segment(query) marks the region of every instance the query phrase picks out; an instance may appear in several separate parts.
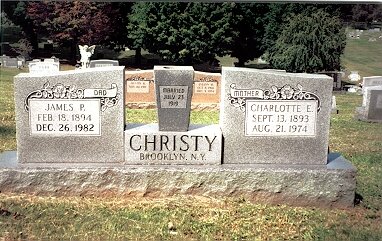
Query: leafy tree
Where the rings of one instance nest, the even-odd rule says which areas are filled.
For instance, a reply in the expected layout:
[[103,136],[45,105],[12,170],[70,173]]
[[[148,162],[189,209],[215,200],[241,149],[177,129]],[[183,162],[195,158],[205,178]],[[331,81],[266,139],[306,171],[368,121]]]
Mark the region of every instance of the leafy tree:
[[131,49],[135,50],[135,64],[140,65],[141,63],[141,49],[145,47],[144,42],[146,38],[148,29],[146,22],[147,22],[147,15],[150,7],[147,3],[139,2],[132,6],[131,14],[128,15],[127,35],[127,39],[128,45]]
[[275,68],[284,69],[290,72],[306,72],[311,73],[326,70],[340,70],[340,58],[346,44],[346,37],[340,21],[337,17],[334,17],[320,9],[309,14],[307,12],[291,16],[288,21],[283,27],[282,31],[274,46],[269,49],[269,63]]
[[111,3],[101,3],[86,1],[45,1],[41,2],[28,2],[27,11],[27,16],[33,21],[36,32],[48,35],[50,38],[64,46],[71,46],[72,61],[76,60],[77,46],[80,44],[94,45],[109,44],[114,40],[111,37],[113,32],[118,30],[119,13]]
[[132,47],[137,48],[142,47],[160,56],[165,60],[181,64],[190,64],[214,59],[216,55],[222,56],[228,53],[228,49],[232,42],[230,19],[232,18],[232,3],[215,4],[209,3],[161,3],[143,2],[134,7],[130,17],[133,25],[129,26],[130,31],[129,35],[132,40]]
[[32,21],[28,17],[26,13],[27,9],[27,3],[22,1],[17,2],[15,1],[2,1],[2,9],[7,15],[10,21],[16,26],[21,28],[22,32],[22,37],[25,41],[23,43],[29,42],[32,46],[31,45],[32,51],[32,55],[37,54],[38,47],[38,43],[37,34],[34,26]]
[[374,21],[382,21],[382,5],[380,4],[355,4],[352,9],[352,13],[353,21],[356,22],[368,22],[370,23]]
[[29,58],[31,53],[33,49],[32,45],[30,43],[27,39],[20,39],[17,45],[18,47],[12,49],[20,56],[22,56],[27,59]]
[[231,22],[232,28],[232,36],[233,38],[232,45],[230,48],[231,53],[231,57],[235,57],[238,58],[237,66],[244,66],[245,62],[249,60],[260,57],[263,53],[262,43],[264,36],[264,23],[266,12],[266,5],[262,4],[250,3],[237,3],[233,5],[232,11],[233,15]]

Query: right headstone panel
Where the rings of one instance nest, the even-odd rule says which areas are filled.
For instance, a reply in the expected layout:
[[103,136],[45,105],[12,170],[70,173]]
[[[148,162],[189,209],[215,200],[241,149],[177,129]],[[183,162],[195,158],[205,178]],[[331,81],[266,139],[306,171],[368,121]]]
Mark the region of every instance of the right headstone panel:
[[332,78],[322,75],[285,73],[267,70],[268,71],[243,68],[223,67],[222,74],[222,88],[220,122],[224,139],[224,152],[223,163],[229,164],[242,163],[296,164],[319,165],[327,165],[327,159],[332,89],[333,82]]

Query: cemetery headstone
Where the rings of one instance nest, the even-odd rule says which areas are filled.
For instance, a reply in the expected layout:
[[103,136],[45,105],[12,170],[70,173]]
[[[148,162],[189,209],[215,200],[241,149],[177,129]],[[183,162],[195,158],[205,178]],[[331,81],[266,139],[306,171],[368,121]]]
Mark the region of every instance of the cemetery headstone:
[[342,78],[343,72],[335,71],[326,71],[324,72],[319,72],[319,74],[325,74],[333,78],[333,89],[334,91],[338,91],[341,90],[342,86]]
[[56,72],[49,75],[38,75],[27,73],[23,73],[16,76],[14,81],[16,109],[16,127],[18,151],[18,162],[23,163],[115,163],[124,161],[124,102],[124,67],[109,67],[98,69]]
[[356,111],[356,118],[363,121],[372,122],[382,122],[382,84],[381,86],[377,86],[369,87],[365,90],[363,98],[363,106],[357,108]]
[[4,67],[17,68],[19,67],[18,63],[18,59],[17,58],[13,58],[9,57],[11,58],[5,58],[3,61]]
[[60,65],[58,62],[50,61],[46,61],[42,62],[30,62],[28,65],[29,69],[29,73],[37,75],[46,75],[54,73],[59,72]]
[[189,125],[191,105],[191,100],[193,91],[194,71],[192,67],[188,66],[155,66],[154,69],[155,86],[156,94],[156,100],[158,112],[159,131],[187,131]]
[[49,59],[44,59],[43,62],[45,62],[52,63],[53,61],[53,63],[57,61],[56,60],[52,58],[47,58]]
[[284,73],[280,72],[256,70],[242,68],[222,67],[222,99],[220,115],[220,122],[224,139],[224,150],[223,163],[231,164],[238,163],[260,163],[325,165],[327,161],[327,154],[329,135],[329,124],[331,108],[332,85],[334,81],[330,77],[323,75]]
[[338,114],[338,111],[336,103],[336,96],[332,96],[332,106],[331,113]]
[[361,78],[361,77],[358,73],[358,71],[351,71],[351,74],[349,74],[348,79],[353,82],[356,82],[360,80]]
[[102,67],[119,66],[119,64],[118,60],[111,60],[105,59],[102,59],[98,60],[91,60],[89,66],[91,68]]
[[5,66],[4,61],[6,61],[9,57],[10,56],[6,56],[4,53],[1,57],[0,55],[0,62],[2,66]]
[[369,87],[376,86],[382,86],[382,76],[368,76],[370,77],[365,77],[364,76],[363,81],[362,85],[363,89],[364,90]]
[[366,101],[368,98],[367,96],[369,92],[366,90],[370,87],[378,86],[382,86],[382,76],[371,76],[367,77],[364,77],[363,80],[362,87],[363,99],[362,106],[366,106]]

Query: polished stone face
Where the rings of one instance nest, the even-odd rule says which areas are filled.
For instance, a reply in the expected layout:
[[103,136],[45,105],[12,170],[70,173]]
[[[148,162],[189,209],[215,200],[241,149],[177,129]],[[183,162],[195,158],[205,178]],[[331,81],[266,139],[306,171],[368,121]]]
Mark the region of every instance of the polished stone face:
[[17,131],[18,159],[20,163],[89,163],[124,162],[123,150],[124,144],[124,67],[106,67],[97,69],[86,70],[64,71],[56,73],[47,74],[43,76],[39,74],[20,74],[15,77],[16,127]]
[[223,163],[264,163],[287,164],[314,164],[321,165],[327,163],[327,156],[332,93],[332,79],[324,75],[296,74],[281,72],[228,67],[222,69],[222,88],[220,120],[224,141],[224,152]]

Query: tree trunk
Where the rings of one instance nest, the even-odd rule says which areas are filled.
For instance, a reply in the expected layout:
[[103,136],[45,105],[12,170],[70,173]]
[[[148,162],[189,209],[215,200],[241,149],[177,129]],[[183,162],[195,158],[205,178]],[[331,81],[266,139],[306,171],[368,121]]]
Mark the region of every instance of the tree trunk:
[[33,48],[31,53],[30,56],[34,57],[38,57],[39,55],[38,42],[37,35],[34,31],[30,31],[28,37],[29,35],[29,40],[32,46],[32,48]]
[[141,64],[142,55],[141,54],[141,48],[137,48],[135,51],[135,65],[140,66]]
[[235,66],[240,67],[244,67],[245,66],[245,62],[246,62],[244,59],[240,58],[238,58],[238,62],[235,62],[238,64]]
[[70,49],[70,54],[69,58],[70,58],[69,60],[72,65],[76,65],[77,63],[77,59],[78,61],[77,57],[78,45],[77,41],[73,41],[71,44]]

